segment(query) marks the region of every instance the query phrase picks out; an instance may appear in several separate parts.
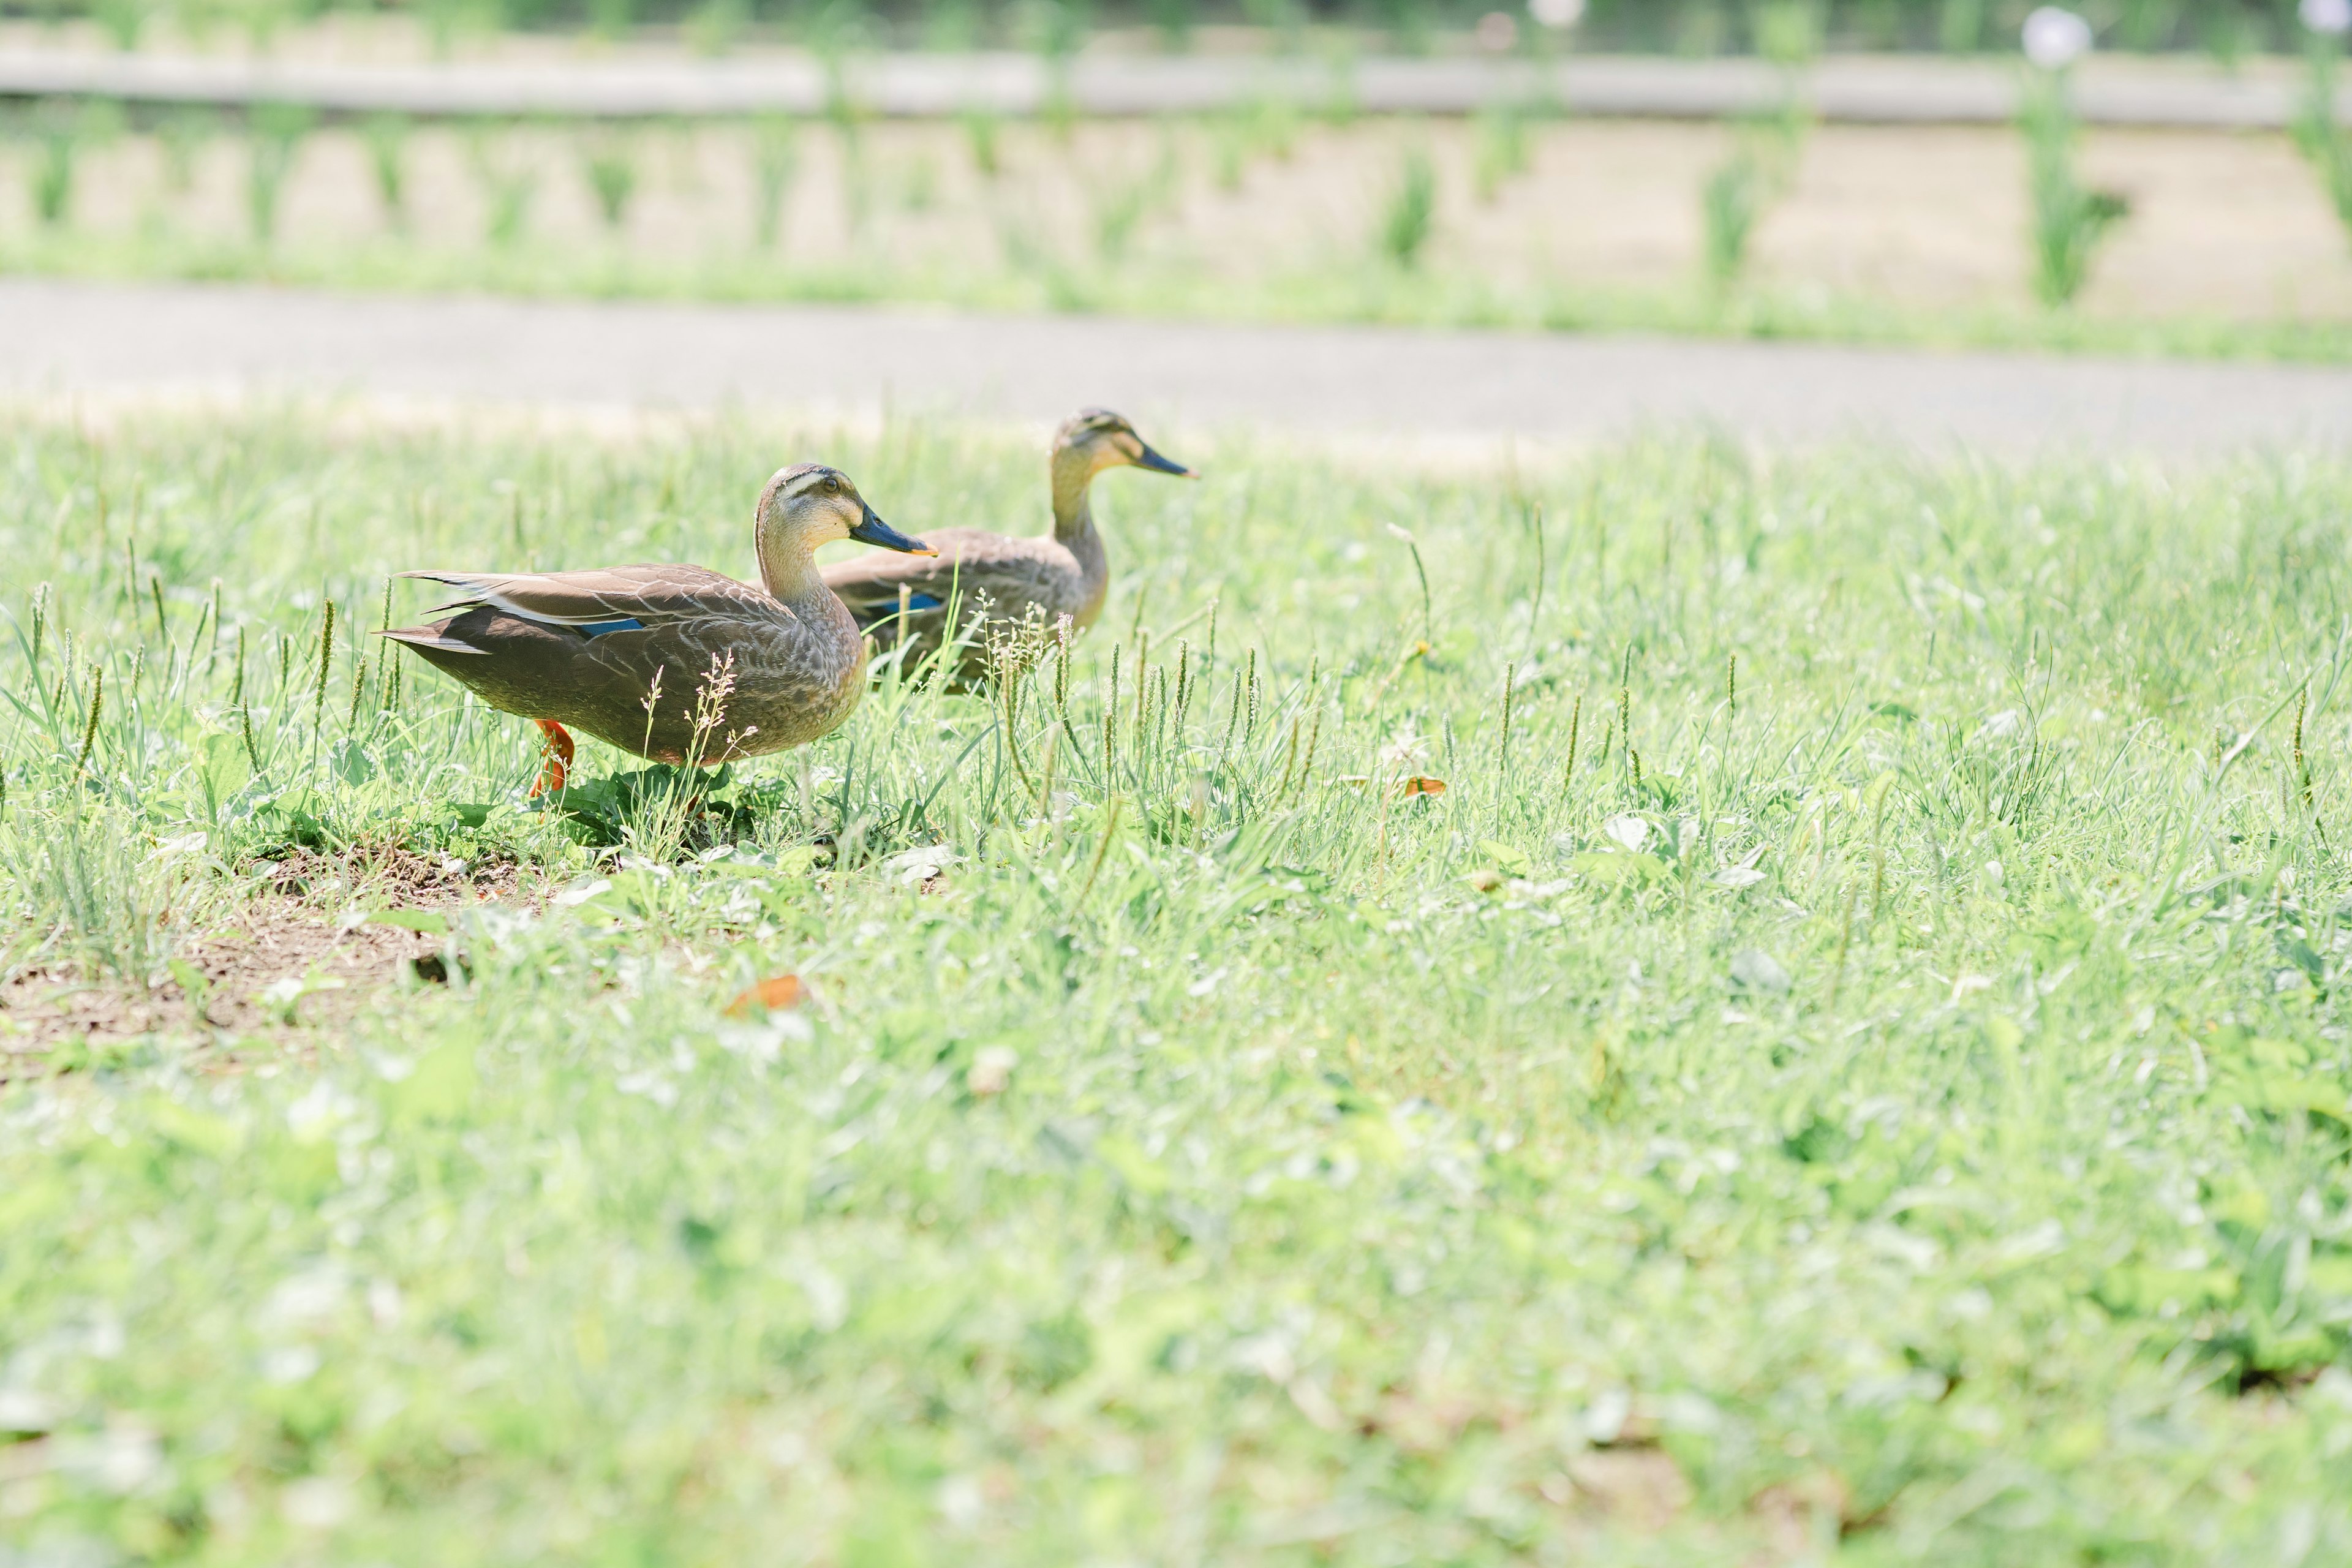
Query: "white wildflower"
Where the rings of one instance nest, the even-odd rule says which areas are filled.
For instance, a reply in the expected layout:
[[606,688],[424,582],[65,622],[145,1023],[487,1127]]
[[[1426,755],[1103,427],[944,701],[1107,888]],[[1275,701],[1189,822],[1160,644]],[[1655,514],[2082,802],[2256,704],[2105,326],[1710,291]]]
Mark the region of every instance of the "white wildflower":
[[2039,68],[2053,72],[2065,69],[2091,50],[2095,37],[2090,25],[2082,16],[2059,6],[2042,6],[2030,13],[2023,25],[2021,37],[2023,49],[2030,61]]

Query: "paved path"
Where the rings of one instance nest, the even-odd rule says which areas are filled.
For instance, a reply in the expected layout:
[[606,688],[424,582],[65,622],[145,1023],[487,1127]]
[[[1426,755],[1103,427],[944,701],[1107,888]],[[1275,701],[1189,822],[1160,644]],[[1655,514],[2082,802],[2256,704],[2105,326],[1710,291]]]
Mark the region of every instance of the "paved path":
[[[1770,110],[1785,89],[1776,71],[1759,60],[1572,57],[1551,64],[1522,59],[1368,58],[1341,66],[1310,58],[1087,54],[1070,63],[1061,82],[1037,56],[1001,52],[963,55],[902,54],[854,58],[842,67],[847,98],[869,113],[940,117],[979,109],[1014,116],[1037,113],[1059,88],[1080,113],[1116,115],[1202,112],[1276,96],[1317,110],[1342,102],[1367,112],[1464,113],[1491,102],[1555,102],[1582,115],[1711,119]],[[371,65],[208,56],[0,48],[0,97],[79,93],[136,100],[237,105],[276,100],[351,113],[388,110],[430,115],[543,113],[580,117],[825,112],[835,81],[814,56],[775,52],[714,61],[650,58]],[[2084,120],[2103,124],[2249,129],[2288,125],[2305,89],[2301,74],[2269,61],[2232,74],[2194,60],[2095,58],[2078,68],[2074,104]],[[1816,112],[1828,121],[1882,123],[2002,123],[2015,119],[2020,69],[2013,61],[1898,57],[1830,57],[1808,72],[1806,92]],[[2352,86],[2345,87],[2338,112],[2352,118]]]
[[1956,444],[2010,455],[2090,450],[2177,455],[2261,447],[2352,445],[2352,369],[1902,352],[1784,344],[1367,328],[1268,328],[1069,317],[990,317],[897,310],[538,302],[478,298],[360,297],[238,287],[110,285],[0,279],[0,395],[331,394],[438,404],[535,405],[600,410],[737,407],[866,415],[885,408],[992,420],[1047,421],[1086,403],[1109,404],[1162,428],[1234,429],[1453,445],[1589,443],[1660,426],[1708,425],[1740,437],[1785,444],[1883,436],[1937,450]]

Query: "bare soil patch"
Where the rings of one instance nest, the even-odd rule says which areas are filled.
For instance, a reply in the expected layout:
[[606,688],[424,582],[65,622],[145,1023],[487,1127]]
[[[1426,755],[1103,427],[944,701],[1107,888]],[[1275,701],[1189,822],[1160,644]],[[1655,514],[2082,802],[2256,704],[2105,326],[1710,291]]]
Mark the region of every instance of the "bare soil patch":
[[[394,847],[330,853],[302,849],[255,865],[260,891],[216,928],[180,941],[174,955],[178,967],[145,985],[65,963],[30,970],[0,987],[0,1080],[48,1071],[61,1047],[75,1047],[73,1066],[93,1048],[110,1048],[145,1037],[227,1045],[250,1038],[292,1045],[346,1025],[370,999],[390,987],[428,984],[439,976],[445,937],[370,918],[386,910],[445,911],[488,902],[537,906],[536,879],[514,862],[478,865]],[[209,1056],[217,1068],[234,1068],[235,1052],[225,1048]]]

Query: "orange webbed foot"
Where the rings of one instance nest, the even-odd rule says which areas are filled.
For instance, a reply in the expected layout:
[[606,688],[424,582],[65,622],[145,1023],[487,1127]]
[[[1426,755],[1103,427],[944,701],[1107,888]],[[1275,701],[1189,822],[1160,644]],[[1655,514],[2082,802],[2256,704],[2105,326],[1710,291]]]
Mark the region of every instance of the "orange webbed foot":
[[556,721],[542,719],[535,721],[544,736],[542,771],[529,795],[530,798],[551,794],[561,794],[568,785],[568,769],[575,755],[574,742],[563,726]]

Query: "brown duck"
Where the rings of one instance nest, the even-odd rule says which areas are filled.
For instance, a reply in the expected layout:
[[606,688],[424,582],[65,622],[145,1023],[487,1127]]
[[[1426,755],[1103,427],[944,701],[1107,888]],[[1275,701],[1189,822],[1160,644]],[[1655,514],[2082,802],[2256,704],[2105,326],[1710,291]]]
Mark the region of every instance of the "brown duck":
[[653,761],[712,764],[809,742],[833,731],[857,704],[865,681],[865,642],[850,612],[820,578],[812,557],[816,547],[844,537],[912,554],[929,552],[883,522],[843,473],[817,463],[781,469],[761,492],[753,521],[762,588],[688,564],[638,564],[571,573],[500,574],[423,570],[402,574],[456,586],[462,595],[432,613],[453,612],[429,626],[385,631],[499,710],[535,720],[547,736],[549,761],[534,794],[562,788],[572,754],[572,728]]
[[908,669],[934,651],[947,632],[950,602],[961,605],[960,627],[965,648],[958,671],[967,680],[984,673],[990,632],[1002,636],[1030,618],[1047,629],[1066,616],[1079,628],[1092,624],[1103,607],[1108,584],[1108,559],[1091,516],[1088,497],[1093,477],[1110,467],[1133,466],[1163,474],[1197,479],[1193,470],[1152,450],[1124,416],[1097,407],[1075,415],[1056,431],[1050,461],[1054,528],[1049,537],[1014,537],[966,527],[927,531],[937,558],[919,561],[869,555],[824,567],[822,577],[881,649],[908,644]]

